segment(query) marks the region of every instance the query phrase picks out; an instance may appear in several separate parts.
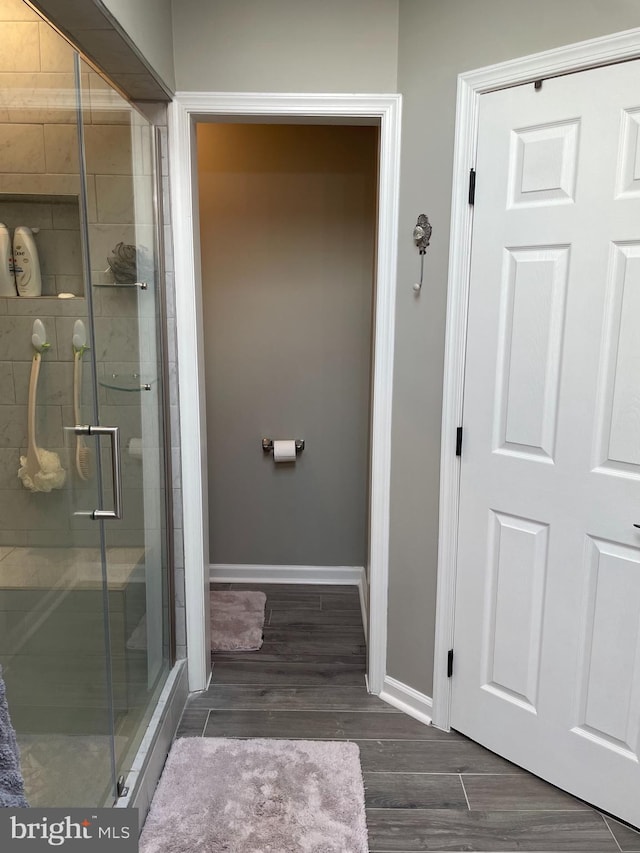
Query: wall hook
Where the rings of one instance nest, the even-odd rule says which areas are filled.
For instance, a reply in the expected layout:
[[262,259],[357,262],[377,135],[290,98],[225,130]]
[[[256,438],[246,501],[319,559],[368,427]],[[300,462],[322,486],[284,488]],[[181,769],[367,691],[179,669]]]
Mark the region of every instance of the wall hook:
[[41,353],[45,350],[51,347],[51,343],[47,342],[47,337],[44,325],[40,319],[36,319],[33,324],[32,335],[31,341],[34,348],[37,352]]
[[420,266],[420,280],[413,285],[414,292],[419,293],[422,287],[424,270],[424,256],[429,245],[433,229],[429,222],[428,217],[424,214],[420,214],[413,231],[413,239],[419,251],[421,263]]

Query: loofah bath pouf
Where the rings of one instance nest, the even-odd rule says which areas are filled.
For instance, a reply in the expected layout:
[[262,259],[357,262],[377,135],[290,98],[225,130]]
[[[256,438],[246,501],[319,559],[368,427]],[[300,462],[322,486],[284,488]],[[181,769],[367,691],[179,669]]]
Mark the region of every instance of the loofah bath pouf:
[[37,453],[41,468],[31,477],[27,471],[27,457],[21,456],[18,476],[26,488],[33,492],[49,492],[63,487],[66,479],[66,473],[61,464],[58,454],[52,451],[39,448]]

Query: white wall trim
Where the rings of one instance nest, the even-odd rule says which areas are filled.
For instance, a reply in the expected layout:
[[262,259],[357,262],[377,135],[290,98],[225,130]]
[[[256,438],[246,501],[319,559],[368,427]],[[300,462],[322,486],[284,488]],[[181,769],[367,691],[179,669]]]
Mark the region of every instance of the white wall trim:
[[208,543],[206,448],[206,430],[203,387],[202,332],[199,308],[200,294],[197,201],[193,130],[195,122],[242,116],[287,117],[301,120],[312,117],[370,119],[380,122],[379,188],[372,412],[369,559],[369,683],[372,693],[381,692],[386,669],[391,429],[400,164],[401,95],[225,93],[178,92],[169,110],[172,212],[176,277],[176,318],[178,335],[185,557],[185,593],[190,690],[204,689],[210,674],[207,621]]
[[199,342],[202,338],[201,313],[198,309],[199,277],[199,260],[196,255],[197,242],[194,235],[191,116],[187,108],[178,100],[173,100],[168,109],[171,207],[176,279],[176,321],[178,348],[178,378],[180,401],[180,420],[185,584],[186,633],[189,688],[191,692],[205,689],[211,674],[208,621],[210,617],[204,588],[208,583],[208,535],[206,465],[206,429],[203,400],[200,393],[202,370]]
[[455,430],[462,422],[468,296],[469,292],[472,228],[472,208],[468,203],[468,175],[475,162],[480,97],[483,93],[544,78],[640,57],[640,27],[620,33],[590,40],[468,72],[459,76],[458,83],[454,160],[443,398],[441,460],[439,540],[433,699],[433,723],[441,728],[449,730],[451,710],[451,680],[447,676],[447,651],[453,647],[460,475],[460,458],[455,456]]
[[210,564],[210,582],[226,583],[285,584],[322,584],[349,585],[358,586],[366,575],[364,567],[336,566],[279,565],[244,564]]
[[383,690],[379,695],[381,699],[419,721],[427,725],[432,723],[432,699],[407,685],[389,676],[385,676]]
[[359,598],[365,637],[368,638],[368,582],[365,567],[334,566],[256,565],[252,564],[210,564],[210,582],[227,583],[274,583],[330,585],[352,585],[358,588]]

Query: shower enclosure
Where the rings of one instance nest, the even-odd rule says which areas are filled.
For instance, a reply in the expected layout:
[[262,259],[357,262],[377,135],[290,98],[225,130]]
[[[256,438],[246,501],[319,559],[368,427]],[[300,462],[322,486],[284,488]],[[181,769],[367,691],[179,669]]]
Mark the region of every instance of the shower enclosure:
[[[162,325],[162,254],[158,183],[161,152],[156,127],[86,63],[56,31],[19,0],[0,0],[0,34],[4,48],[0,75],[0,219],[12,236],[20,225],[32,230],[41,272],[41,295],[19,296],[5,289],[0,297],[0,654],[11,715],[18,738],[28,801],[37,806],[112,805],[122,792],[122,779],[130,771],[173,660],[165,463]],[[56,453],[63,472],[56,478],[19,479],[20,464],[45,468]],[[32,336],[35,319],[46,340],[40,356],[37,396],[30,384],[35,350]]]

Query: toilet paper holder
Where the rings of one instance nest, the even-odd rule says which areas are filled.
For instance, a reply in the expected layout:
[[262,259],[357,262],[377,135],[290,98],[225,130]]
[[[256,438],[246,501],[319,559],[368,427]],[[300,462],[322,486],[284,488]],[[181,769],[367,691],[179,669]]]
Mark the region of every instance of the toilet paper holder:
[[[273,452],[274,440],[270,438],[262,438],[262,448],[264,452]],[[296,453],[299,453],[303,451],[305,447],[305,440],[301,439],[296,439],[295,441]]]

